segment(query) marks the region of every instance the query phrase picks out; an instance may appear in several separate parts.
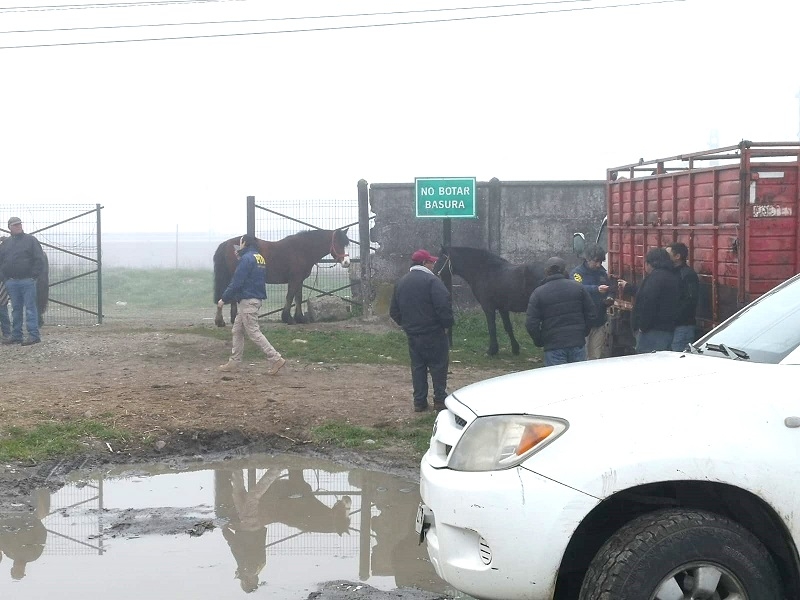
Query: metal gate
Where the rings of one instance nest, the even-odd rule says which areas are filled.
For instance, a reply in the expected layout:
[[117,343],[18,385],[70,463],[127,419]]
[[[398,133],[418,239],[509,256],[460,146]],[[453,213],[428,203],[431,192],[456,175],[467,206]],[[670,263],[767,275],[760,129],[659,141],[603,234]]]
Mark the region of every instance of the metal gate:
[[[324,229],[328,230],[347,228],[347,235],[350,242],[348,249],[352,265],[347,269],[342,267],[329,256],[324,257],[304,282],[304,303],[310,298],[332,295],[339,296],[352,307],[363,310],[361,286],[353,284],[362,280],[363,265],[362,260],[363,210],[360,199],[347,200],[281,201],[270,200],[267,206],[257,204],[254,196],[248,196],[247,201],[247,231],[261,239],[276,241],[293,234],[311,229]],[[286,285],[268,284],[268,298],[263,307],[266,312],[261,317],[279,314],[283,307],[286,294]],[[369,222],[373,217],[366,213],[368,239]]]
[[25,232],[35,236],[40,242],[49,262],[49,303],[41,324],[46,326],[91,325],[102,323],[101,225],[101,205],[35,205],[5,204],[0,206],[0,231],[5,236],[8,232],[6,221],[12,216],[20,217]]

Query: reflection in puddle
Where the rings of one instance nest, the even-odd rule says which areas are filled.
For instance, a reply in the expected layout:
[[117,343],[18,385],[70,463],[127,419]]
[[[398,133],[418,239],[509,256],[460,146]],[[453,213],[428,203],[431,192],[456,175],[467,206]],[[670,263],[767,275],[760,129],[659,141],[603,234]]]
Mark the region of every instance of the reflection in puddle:
[[151,598],[225,598],[253,592],[261,598],[304,599],[323,582],[333,580],[359,581],[385,591],[407,586],[456,596],[434,573],[423,544],[418,545],[413,523],[419,499],[418,484],[378,472],[347,469],[333,463],[290,456],[262,456],[197,466],[197,470],[176,473],[161,465],[135,471],[84,475],[56,492],[37,490],[32,498],[36,513],[0,514],[0,596],[17,600],[56,598],[62,600],[112,597],[116,600]]

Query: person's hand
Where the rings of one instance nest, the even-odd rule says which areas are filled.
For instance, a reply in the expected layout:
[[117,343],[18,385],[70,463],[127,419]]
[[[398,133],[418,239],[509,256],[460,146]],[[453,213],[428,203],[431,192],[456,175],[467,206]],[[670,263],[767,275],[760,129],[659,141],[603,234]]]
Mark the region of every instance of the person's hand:
[[618,287],[621,291],[627,284],[627,282],[626,281],[622,279],[618,279],[617,281]]
[[601,294],[605,294],[608,292],[609,286],[607,285],[599,285],[598,288],[598,292]]
[[217,303],[218,308],[222,309],[224,305],[224,302],[221,298]]

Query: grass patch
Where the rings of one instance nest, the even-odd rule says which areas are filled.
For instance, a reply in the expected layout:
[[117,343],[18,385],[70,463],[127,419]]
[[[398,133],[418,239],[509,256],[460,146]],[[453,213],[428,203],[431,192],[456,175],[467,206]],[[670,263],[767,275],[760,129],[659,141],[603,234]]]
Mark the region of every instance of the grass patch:
[[[406,335],[399,330],[382,333],[373,333],[344,330],[315,331],[301,325],[291,326],[262,322],[261,329],[270,341],[286,358],[314,363],[369,364],[383,364],[410,365]],[[457,315],[453,333],[453,344],[450,355],[451,362],[478,368],[504,368],[510,372],[533,368],[541,365],[542,351],[534,346],[524,326],[525,314],[514,315],[514,330],[521,347],[520,355],[513,355],[505,331],[499,333],[500,353],[492,358],[485,354],[489,343],[487,327],[483,313],[465,312]],[[191,329],[193,333],[222,340],[230,340],[230,326],[224,329],[214,328]],[[251,342],[246,342],[244,360],[256,360],[262,357],[260,352]],[[170,330],[177,334],[186,330]]]
[[155,269],[103,268],[103,290],[104,302],[112,304],[117,301],[124,301],[132,306],[136,306],[142,309],[157,310],[167,307],[171,309],[194,309],[198,306],[208,306],[212,304],[212,274],[206,271],[187,269]]
[[80,454],[86,450],[87,445],[94,441],[113,444],[124,440],[127,436],[124,432],[110,428],[96,421],[83,420],[66,423],[44,423],[29,431],[13,426],[0,436],[0,461],[26,461],[37,462],[51,458]]
[[390,426],[382,427],[362,427],[336,422],[329,422],[313,430],[312,433],[314,442],[323,445],[333,445],[339,447],[362,450],[379,449],[387,447],[400,445],[409,447],[422,456],[429,444],[432,426],[435,419],[435,413],[431,412],[416,419],[403,427]]

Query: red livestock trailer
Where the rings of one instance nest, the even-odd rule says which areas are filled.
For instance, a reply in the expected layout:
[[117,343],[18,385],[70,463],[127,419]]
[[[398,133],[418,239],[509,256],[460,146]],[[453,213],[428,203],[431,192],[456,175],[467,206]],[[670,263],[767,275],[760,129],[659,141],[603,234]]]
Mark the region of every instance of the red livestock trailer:
[[[614,277],[638,284],[644,276],[644,257],[649,249],[677,241],[685,243],[689,250],[689,263],[698,273],[701,286],[697,328],[704,333],[774,286],[800,271],[800,142],[758,142],[743,141],[738,145],[630,164],[607,169],[607,229],[608,271]],[[634,346],[629,320],[632,302],[617,298],[611,310],[612,354],[626,353]]]

